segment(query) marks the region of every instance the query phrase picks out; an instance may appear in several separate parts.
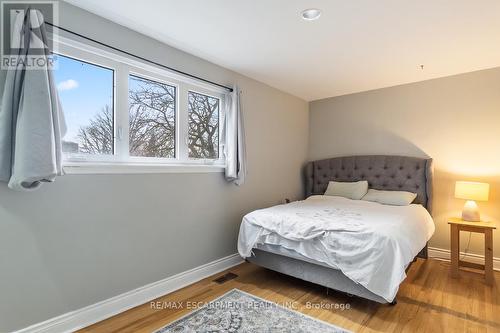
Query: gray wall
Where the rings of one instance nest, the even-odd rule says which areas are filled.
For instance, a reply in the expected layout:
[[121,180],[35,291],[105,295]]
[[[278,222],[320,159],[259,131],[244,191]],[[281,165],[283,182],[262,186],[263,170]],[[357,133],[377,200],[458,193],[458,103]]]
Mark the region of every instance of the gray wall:
[[[485,220],[500,220],[500,68],[481,71],[399,86],[315,101],[310,104],[310,147],[309,156],[311,160],[336,156],[362,154],[397,154],[433,158],[435,162],[435,176],[433,213],[437,231],[430,242],[430,246],[449,249],[449,229],[446,219],[451,216],[459,216],[465,200],[454,199],[454,185],[456,180],[486,181],[491,184],[490,201],[478,203]],[[482,235],[472,234],[470,252],[483,254]],[[494,235],[494,255],[500,258],[500,236],[497,230]],[[466,248],[468,233],[462,233],[462,249]]]
[[18,329],[91,304],[231,254],[236,253],[236,243],[239,224],[243,215],[253,209],[273,205],[286,197],[297,198],[302,197],[301,167],[307,158],[308,122],[308,106],[307,102],[245,77],[175,49],[67,4],[61,3],[60,25],[177,68],[226,84],[238,83],[243,91],[242,101],[247,133],[248,166],[249,172],[246,184],[239,188],[224,181],[222,173],[194,174],[103,175],[70,175],[62,177],[32,193],[20,193],[9,190],[4,184],[0,184],[0,332]]

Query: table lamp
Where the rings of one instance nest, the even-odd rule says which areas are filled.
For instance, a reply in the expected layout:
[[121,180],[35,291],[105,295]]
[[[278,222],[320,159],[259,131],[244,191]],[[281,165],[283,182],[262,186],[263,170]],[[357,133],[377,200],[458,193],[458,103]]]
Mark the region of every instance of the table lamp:
[[473,182],[461,181],[457,181],[455,187],[455,197],[461,199],[467,200],[464,206],[462,213],[462,220],[469,221],[480,221],[480,215],[478,207],[475,201],[487,201],[489,193],[489,184],[485,183]]

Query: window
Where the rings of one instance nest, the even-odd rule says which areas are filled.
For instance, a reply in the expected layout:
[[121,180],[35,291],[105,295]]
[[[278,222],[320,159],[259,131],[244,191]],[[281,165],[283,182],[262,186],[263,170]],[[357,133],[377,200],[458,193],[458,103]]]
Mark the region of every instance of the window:
[[68,127],[67,132],[62,141],[63,153],[107,155],[114,153],[114,107],[113,102],[114,70],[98,66],[68,57],[57,55],[56,60],[59,69],[54,73],[61,102],[64,107],[66,122]]
[[176,113],[176,87],[132,75],[129,78],[129,149],[130,155],[135,156],[175,158]]
[[189,140],[188,146],[189,148],[189,158],[217,159],[219,156],[219,111],[220,99],[191,91],[188,92]]
[[191,170],[222,170],[225,163],[221,149],[221,123],[224,117],[225,90],[169,72],[165,70],[121,55],[63,38],[59,44],[60,54],[56,55],[55,78],[67,124],[68,131],[63,140],[64,165],[72,170],[96,167],[120,169],[127,167],[148,168],[163,172],[170,166],[172,170],[180,170],[185,167]]

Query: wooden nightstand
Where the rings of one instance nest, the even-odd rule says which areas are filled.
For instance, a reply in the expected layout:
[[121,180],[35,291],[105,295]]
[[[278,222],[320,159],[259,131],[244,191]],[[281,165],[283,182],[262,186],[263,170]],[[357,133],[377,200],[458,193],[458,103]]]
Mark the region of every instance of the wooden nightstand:
[[[451,218],[447,220],[450,225],[451,231],[451,271],[452,277],[459,277],[459,267],[467,267],[484,271],[485,278],[485,282],[490,285],[493,283],[493,236],[492,231],[497,228],[494,222],[473,222],[465,221],[460,218]],[[466,261],[460,260],[460,231],[465,231],[479,233],[484,233],[485,249],[485,264],[479,264]]]

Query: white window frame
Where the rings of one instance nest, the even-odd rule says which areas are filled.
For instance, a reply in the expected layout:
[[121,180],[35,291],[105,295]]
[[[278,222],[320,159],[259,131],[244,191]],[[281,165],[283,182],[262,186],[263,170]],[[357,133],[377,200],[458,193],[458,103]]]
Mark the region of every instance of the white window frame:
[[[117,52],[113,52],[60,36],[57,38],[58,54],[106,68],[112,69],[114,73],[114,103],[113,107],[114,119],[114,155],[64,154],[63,167],[66,174],[148,173],[186,173],[223,172],[225,168],[225,160],[223,150],[222,133],[225,114],[225,102],[227,90],[193,79],[178,74],[160,67],[124,56]],[[166,84],[176,87],[176,129],[175,158],[138,157],[129,155],[129,109],[128,84],[130,75],[136,76]],[[219,159],[196,159],[188,158],[188,90],[219,99]]]

